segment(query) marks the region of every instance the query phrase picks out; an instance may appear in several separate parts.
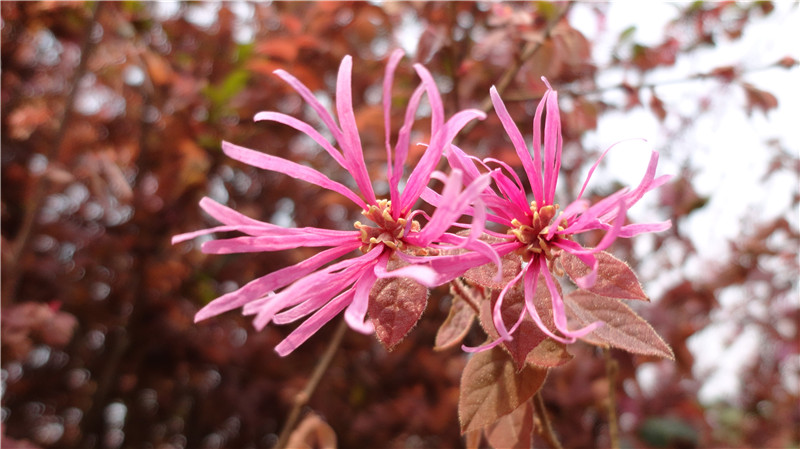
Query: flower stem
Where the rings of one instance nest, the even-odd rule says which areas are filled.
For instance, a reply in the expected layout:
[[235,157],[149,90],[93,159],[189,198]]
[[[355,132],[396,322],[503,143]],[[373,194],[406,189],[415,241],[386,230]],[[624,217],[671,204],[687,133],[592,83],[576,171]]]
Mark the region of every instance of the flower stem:
[[606,365],[606,372],[608,384],[608,405],[609,423],[610,445],[612,449],[619,449],[619,434],[616,405],[616,377],[618,370],[618,366],[617,362],[611,355],[610,349],[603,347]]
[[348,327],[346,321],[342,318],[324,354],[315,367],[311,377],[303,390],[296,394],[293,400],[293,406],[288,418],[281,431],[278,441],[275,446],[276,449],[284,449],[288,442],[291,432],[295,426],[300,416],[302,409],[309,401],[325,373],[330,365]]
[[541,432],[543,437],[552,448],[557,449],[563,449],[563,448],[556,435],[553,429],[540,391],[536,393],[534,402],[536,414],[538,415],[542,427]]

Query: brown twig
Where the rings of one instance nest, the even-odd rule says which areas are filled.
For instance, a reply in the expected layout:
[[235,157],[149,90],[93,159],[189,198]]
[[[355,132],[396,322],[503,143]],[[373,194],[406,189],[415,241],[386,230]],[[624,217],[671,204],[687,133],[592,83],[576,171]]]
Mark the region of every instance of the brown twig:
[[534,402],[536,414],[537,414],[542,425],[541,434],[550,446],[555,449],[563,449],[563,447],[559,441],[555,433],[551,423],[540,391],[536,393]]
[[339,348],[347,327],[346,321],[342,319],[337,328],[324,354],[315,367],[311,377],[303,390],[296,394],[293,400],[293,406],[288,418],[281,431],[278,441],[275,446],[276,449],[284,449],[289,439],[289,437],[299,418],[303,408],[309,401],[321,380],[331,363],[335,354]]
[[610,444],[612,449],[619,449],[619,432],[616,405],[616,377],[618,370],[618,365],[615,359],[611,355],[610,349],[603,347],[603,352],[605,357],[606,373],[608,384],[608,404],[609,424]]

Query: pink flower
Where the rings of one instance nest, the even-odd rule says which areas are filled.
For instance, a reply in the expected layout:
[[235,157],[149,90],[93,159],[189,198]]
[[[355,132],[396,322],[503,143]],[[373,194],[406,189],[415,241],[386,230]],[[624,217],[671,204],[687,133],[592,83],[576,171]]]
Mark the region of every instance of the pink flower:
[[[452,168],[463,171],[467,182],[480,176],[479,166],[499,165],[502,170],[491,171],[496,189],[488,188],[478,197],[488,207],[487,220],[508,227],[508,234],[485,232],[503,241],[494,245],[501,257],[516,252],[523,261],[522,269],[502,290],[493,308],[493,322],[500,336],[498,340],[473,350],[487,349],[509,339],[527,313],[546,335],[561,343],[571,343],[593,331],[603,323],[596,322],[580,329],[568,328],[565,307],[552,272],[558,272],[554,265],[561,252],[572,254],[590,268],[589,273],[575,280],[579,288],[591,288],[597,279],[598,260],[594,255],[608,247],[617,237],[628,238],[641,233],[661,231],[670,228],[671,222],[625,225],[626,211],[647,192],[658,187],[668,180],[669,176],[654,177],[659,154],[653,150],[645,175],[639,185],[633,190],[625,188],[590,206],[582,196],[593,172],[610,148],[595,162],[576,200],[562,209],[555,201],[555,193],[561,161],[562,139],[557,94],[543,77],[548,89],[537,108],[533,122],[533,156],[494,87],[489,90],[494,107],[519,157],[531,188],[533,200],[530,204],[522,182],[507,164],[492,158],[479,161],[453,146],[447,156]],[[523,282],[525,306],[516,324],[508,331],[501,315],[505,294],[518,282]],[[561,336],[547,328],[534,305],[534,295],[541,274],[550,292],[555,326]],[[592,230],[603,230],[606,234],[594,248],[584,248],[574,240],[572,236]],[[447,200],[428,190],[422,197],[435,205]],[[546,118],[542,137],[542,114],[546,107]]]
[[[311,137],[345,170],[353,176],[357,192],[327,177],[315,169],[227,142],[221,144],[225,154],[247,164],[301,179],[341,194],[362,208],[367,224],[356,222],[352,231],[333,230],[310,227],[289,229],[251,219],[208,198],[200,202],[201,207],[224,225],[173,237],[173,244],[215,232],[238,231],[247,236],[207,241],[202,246],[202,252],[214,254],[271,251],[300,247],[329,247],[312,257],[254,280],[237,290],[217,298],[198,312],[195,319],[199,321],[239,307],[247,314],[255,315],[254,324],[259,331],[271,322],[283,324],[306,318],[292,333],[275,348],[282,357],[290,353],[342,310],[350,327],[364,333],[372,333],[376,328],[366,314],[376,294],[372,288],[382,279],[404,279],[398,301],[403,301],[402,293],[412,291],[427,301],[427,287],[440,285],[463,273],[469,266],[450,266],[437,272],[427,260],[443,250],[462,248],[478,251],[471,263],[499,259],[489,245],[474,238],[457,236],[446,232],[472,203],[481,201],[476,198],[491,182],[490,175],[472,176],[470,185],[462,190],[462,172],[455,170],[446,178],[435,170],[444,149],[449,146],[458,131],[472,119],[486,117],[480,110],[464,110],[445,122],[441,98],[430,73],[418,63],[414,67],[422,82],[411,96],[395,146],[391,145],[390,108],[394,72],[403,55],[398,49],[389,59],[383,84],[383,104],[386,133],[387,175],[390,191],[388,200],[377,198],[368,175],[352,104],[351,83],[352,58],[346,55],[340,66],[336,89],[336,120],[300,81],[280,69],[275,73],[293,87],[317,114],[338,144],[339,150],[308,123],[278,112],[259,112],[254,119],[284,123]],[[409,175],[402,191],[400,184],[409,149],[412,125],[423,94],[427,94],[431,109],[431,140],[420,160]],[[433,176],[445,182],[442,194],[443,203],[430,218],[413,207]],[[483,220],[473,220],[472,233],[479,236],[483,231]],[[428,219],[423,228],[416,219],[421,215]],[[357,256],[333,262],[355,251]],[[409,330],[418,316],[407,323]],[[423,287],[408,283],[409,278]]]

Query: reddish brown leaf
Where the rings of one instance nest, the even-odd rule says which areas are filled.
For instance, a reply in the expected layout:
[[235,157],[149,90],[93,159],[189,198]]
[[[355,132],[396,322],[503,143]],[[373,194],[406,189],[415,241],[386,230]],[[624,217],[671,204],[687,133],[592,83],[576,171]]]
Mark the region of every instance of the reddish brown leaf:
[[647,322],[639,316],[625,304],[618,300],[604,297],[584,290],[577,290],[567,295],[564,299],[565,304],[572,317],[585,326],[598,320],[606,323],[587,336],[582,339],[597,346],[610,346],[622,349],[632,353],[662,357],[674,360],[674,355],[671,349]]
[[513,449],[527,449],[532,447],[532,440],[534,428],[533,413],[533,408],[531,401],[527,401],[522,405],[509,414],[504,416],[494,423],[486,427],[484,431],[487,440],[490,446],[494,448]]
[[[374,324],[377,338],[389,351],[398,344],[414,326],[420,318],[427,304],[428,289],[424,286],[409,278],[392,278],[390,279],[378,279],[371,291],[368,309],[368,313]],[[395,268],[390,265],[390,270]]]
[[454,294],[453,299],[448,316],[439,328],[436,336],[434,350],[440,351],[450,348],[459,344],[467,334],[471,327],[475,317],[475,312],[467,301]]
[[502,257],[501,261],[503,266],[502,268],[503,274],[502,281],[498,282],[494,280],[496,273],[496,264],[489,263],[467,270],[463,276],[469,282],[485,287],[496,289],[501,289],[516,276],[521,268],[521,260],[519,256],[513,252]]
[[[594,285],[586,290],[604,297],[650,301],[644,292],[636,275],[625,262],[606,252],[602,251],[595,255],[598,261],[597,279]],[[573,281],[586,275],[590,272],[590,268],[573,255],[565,251],[560,258],[563,268]]]
[[459,415],[462,434],[491,424],[514,410],[529,399],[540,389],[546,378],[547,370],[528,365],[521,371],[517,371],[512,360],[506,352],[498,348],[477,353],[469,360],[462,374],[459,402]]
[[654,89],[651,89],[651,95],[650,99],[649,106],[651,110],[662,123],[665,120],[667,113],[663,102],[656,94]]
[[[507,351],[513,360],[517,369],[521,370],[528,363],[532,363],[538,366],[547,367],[560,366],[573,358],[566,350],[566,346],[550,339],[527,314],[516,331],[512,334],[513,340],[504,342],[500,345]],[[525,299],[521,281],[508,291],[503,301],[502,312],[504,322],[508,330],[514,325],[525,308]],[[556,332],[553,316],[550,294],[543,277],[540,277],[535,294],[535,305],[543,322],[552,332]],[[484,330],[489,336],[492,341],[500,337],[494,325],[492,314],[493,309],[499,297],[500,290],[494,290],[490,301],[484,301],[481,305],[480,322]]]
[[772,109],[776,108],[778,105],[778,99],[771,93],[757,88],[751,84],[747,83],[742,83],[742,86],[745,90],[747,101],[747,107],[748,113],[752,113],[753,109],[758,109],[765,113]]

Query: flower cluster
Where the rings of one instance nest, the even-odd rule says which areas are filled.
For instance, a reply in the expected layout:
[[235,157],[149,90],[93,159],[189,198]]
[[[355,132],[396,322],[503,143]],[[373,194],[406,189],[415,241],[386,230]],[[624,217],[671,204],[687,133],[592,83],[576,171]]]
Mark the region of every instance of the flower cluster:
[[[341,63],[336,84],[335,118],[306,86],[281,69],[275,73],[296,90],[317,115],[335,142],[331,143],[310,124],[278,112],[259,112],[254,119],[283,123],[311,137],[354,180],[354,190],[307,166],[223,141],[222,148],[229,157],[258,168],[282,173],[343,195],[362,209],[362,218],[348,231],[314,228],[285,228],[249,218],[206,197],[199,206],[223,225],[175,236],[172,243],[183,242],[205,234],[235,231],[246,235],[207,241],[201,246],[204,253],[218,254],[285,250],[298,247],[327,248],[300,263],[272,272],[214,300],[196,314],[198,321],[241,307],[245,314],[253,315],[256,328],[305,320],[275,348],[280,355],[289,354],[341,311],[352,330],[375,334],[386,347],[391,348],[409,332],[424,311],[429,289],[462,277],[495,291],[491,318],[497,338],[482,347],[465,349],[480,350],[511,341],[520,324],[531,318],[545,336],[563,344],[588,336],[604,323],[596,321],[572,330],[568,320],[583,322],[567,313],[558,281],[565,269],[579,289],[603,295],[603,276],[626,275],[625,269],[602,270],[609,256],[603,251],[617,238],[667,229],[671,223],[625,224],[626,212],[642,195],[664,183],[668,177],[654,177],[658,156],[654,151],[642,182],[633,190],[623,189],[592,205],[582,198],[586,183],[575,201],[562,208],[554,199],[561,162],[561,129],[556,92],[549,87],[537,109],[534,120],[532,153],[494,88],[490,92],[494,108],[519,157],[531,193],[511,167],[496,159],[477,160],[452,144],[456,136],[470,120],[486,118],[482,111],[467,109],[446,119],[441,96],[430,73],[419,63],[413,66],[421,82],[408,100],[403,123],[394,143],[391,139],[392,88],[395,71],[404,54],[398,50],[389,57],[383,84],[383,109],[386,134],[386,176],[390,197],[378,199],[368,174],[352,104],[351,82],[352,60],[348,55]],[[403,176],[409,153],[413,126],[424,96],[430,108],[430,134],[423,154],[404,181]],[[524,304],[511,327],[506,324],[509,291],[522,288]],[[573,236],[597,229],[606,233],[594,248],[583,248]],[[543,282],[548,287],[552,325],[543,318],[536,284]],[[449,175],[436,170],[443,155],[451,167]],[[421,199],[436,207],[431,216],[418,208]],[[440,193],[427,187],[432,178],[444,183]],[[485,229],[488,222],[505,227],[507,232]],[[563,263],[569,255],[581,263]],[[458,221],[471,216],[469,224]]]

